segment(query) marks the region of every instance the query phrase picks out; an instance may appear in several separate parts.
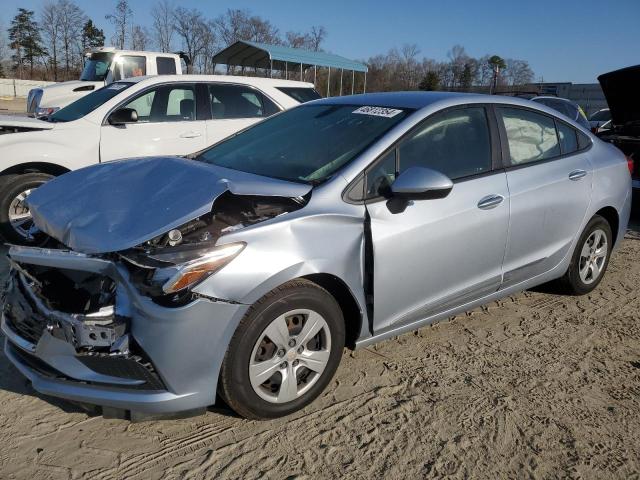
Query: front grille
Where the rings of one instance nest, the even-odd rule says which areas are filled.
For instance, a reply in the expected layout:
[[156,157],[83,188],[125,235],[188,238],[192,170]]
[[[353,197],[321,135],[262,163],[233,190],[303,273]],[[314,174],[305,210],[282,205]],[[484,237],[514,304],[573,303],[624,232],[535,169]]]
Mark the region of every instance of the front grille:
[[13,285],[9,284],[6,293],[3,309],[4,315],[9,327],[22,338],[36,345],[49,324],[48,319],[38,311],[34,309],[23,292],[21,283],[15,277],[11,281]]
[[98,355],[81,355],[77,357],[85,366],[94,371],[101,374],[116,377],[137,380],[142,380],[146,383],[140,385],[125,387],[149,390],[164,390],[165,387],[153,368],[151,364],[143,364],[139,357],[132,356],[124,357],[120,356]]

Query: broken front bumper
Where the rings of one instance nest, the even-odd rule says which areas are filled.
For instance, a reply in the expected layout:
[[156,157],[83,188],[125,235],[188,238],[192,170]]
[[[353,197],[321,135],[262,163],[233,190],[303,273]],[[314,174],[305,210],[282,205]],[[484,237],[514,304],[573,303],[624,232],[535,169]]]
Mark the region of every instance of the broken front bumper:
[[[248,306],[214,299],[199,298],[186,305],[174,308],[160,306],[138,292],[123,265],[107,259],[65,251],[13,246],[8,253],[13,265],[2,316],[2,330],[6,338],[5,351],[11,361],[32,383],[34,388],[41,393],[76,401],[149,414],[181,412],[205,407],[215,402],[218,373],[229,341]],[[117,288],[113,314],[118,317],[115,327],[103,327],[87,320],[86,316],[55,311],[48,307],[45,299],[39,299],[30,286],[31,281],[20,266],[26,264],[101,274],[116,282]],[[95,342],[112,346],[112,353],[98,352],[82,347]],[[117,349],[125,340],[134,346],[129,353],[126,348]]]

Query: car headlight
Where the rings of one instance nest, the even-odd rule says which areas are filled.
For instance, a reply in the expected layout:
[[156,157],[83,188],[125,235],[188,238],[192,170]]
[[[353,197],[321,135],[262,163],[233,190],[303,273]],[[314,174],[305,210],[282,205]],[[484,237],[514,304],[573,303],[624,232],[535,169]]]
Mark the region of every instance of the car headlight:
[[35,110],[35,116],[37,117],[48,116],[60,110],[60,107],[37,107]]
[[[199,257],[178,264],[173,268],[177,269],[163,285],[162,290],[167,294],[174,293],[194,286],[206,278],[218,271],[234,259],[247,245],[243,242],[232,243],[209,249]],[[177,252],[175,254],[167,253],[162,255],[162,261],[172,262],[171,256],[176,255],[178,260],[182,254]],[[153,257],[159,260],[158,255]]]

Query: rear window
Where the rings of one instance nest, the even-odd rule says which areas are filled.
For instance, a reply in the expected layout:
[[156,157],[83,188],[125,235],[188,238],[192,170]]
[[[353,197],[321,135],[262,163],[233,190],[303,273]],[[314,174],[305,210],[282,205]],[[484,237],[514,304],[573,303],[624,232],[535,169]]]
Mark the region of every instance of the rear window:
[[294,87],[277,87],[277,89],[300,103],[304,103],[322,98],[320,94],[316,90],[312,88]]
[[156,63],[157,71],[158,75],[163,75],[176,74],[176,64],[173,58],[169,57],[156,57]]

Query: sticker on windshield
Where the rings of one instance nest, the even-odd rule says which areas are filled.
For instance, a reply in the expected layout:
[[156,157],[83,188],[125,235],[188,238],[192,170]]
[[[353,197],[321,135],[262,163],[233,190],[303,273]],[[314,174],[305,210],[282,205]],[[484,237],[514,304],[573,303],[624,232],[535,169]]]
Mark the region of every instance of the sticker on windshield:
[[119,90],[123,89],[127,87],[127,84],[117,83],[112,83],[111,85],[106,88],[108,89],[115,90]]
[[392,118],[402,112],[402,110],[384,107],[372,106],[362,106],[351,113],[376,116],[388,118]]

